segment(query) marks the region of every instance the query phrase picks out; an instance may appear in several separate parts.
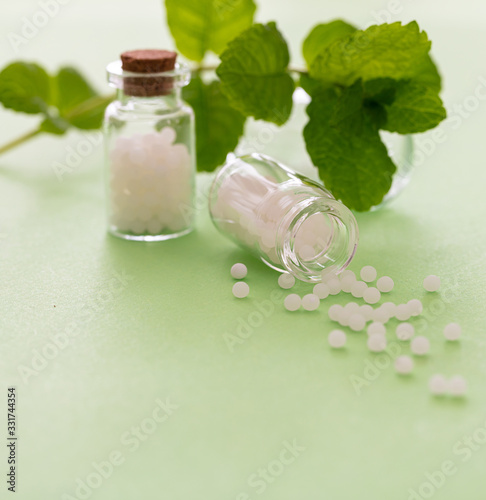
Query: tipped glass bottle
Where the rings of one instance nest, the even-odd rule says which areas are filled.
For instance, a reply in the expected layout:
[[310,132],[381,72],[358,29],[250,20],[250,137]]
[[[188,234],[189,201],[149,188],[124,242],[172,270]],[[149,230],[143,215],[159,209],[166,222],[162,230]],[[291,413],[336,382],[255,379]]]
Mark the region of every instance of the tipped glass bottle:
[[211,217],[216,227],[225,235],[257,256],[270,267],[281,272],[288,272],[304,282],[319,282],[327,274],[339,274],[349,265],[356,251],[358,240],[358,226],[355,218],[348,208],[338,201],[321,185],[292,171],[269,157],[257,153],[232,159],[219,170],[212,184],[209,197],[209,206]]
[[193,202],[195,179],[195,139],[193,110],[181,98],[181,88],[190,82],[190,72],[187,66],[176,63],[176,53],[158,50],[143,50],[123,53],[120,61],[112,62],[107,68],[109,84],[117,89],[117,99],[108,106],[105,114],[106,180],[109,233],[124,239],[146,241],[158,241],[185,235],[193,229]]

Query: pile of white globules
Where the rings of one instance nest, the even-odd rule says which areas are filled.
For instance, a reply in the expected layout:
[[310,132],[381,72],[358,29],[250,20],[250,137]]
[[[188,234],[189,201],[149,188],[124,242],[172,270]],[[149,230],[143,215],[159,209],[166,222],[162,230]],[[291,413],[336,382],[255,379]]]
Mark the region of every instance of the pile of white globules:
[[[322,302],[343,292],[364,300],[364,305],[352,300],[344,305],[332,304],[328,310],[329,319],[354,332],[366,331],[365,337],[368,350],[375,353],[386,351],[389,343],[387,324],[392,320],[398,321],[398,325],[392,330],[395,334],[394,342],[409,343],[410,354],[416,357],[428,356],[430,349],[430,340],[423,335],[415,335],[415,328],[410,321],[422,314],[423,306],[421,299],[414,298],[405,303],[399,304],[389,301],[378,304],[383,294],[387,294],[394,289],[394,281],[388,276],[378,277],[376,270],[371,265],[361,268],[360,281],[352,270],[346,270],[338,276],[332,275],[324,271],[322,277],[322,282],[314,285],[312,293],[306,293],[302,297],[296,293],[289,293],[284,300],[284,307],[287,311],[295,312],[301,309],[308,311],[316,311]],[[442,375],[435,375],[430,379],[429,388],[431,393],[438,396],[447,394],[458,397],[464,396],[467,390],[467,381],[458,374],[448,380]],[[402,354],[396,358],[394,364],[396,372],[401,375],[409,375],[414,370],[414,359],[411,355]],[[347,338],[346,332],[340,328],[331,330],[328,336],[328,344],[335,349],[340,349],[346,346]],[[442,331],[446,341],[453,342],[459,340],[462,333],[460,325],[456,323],[448,323]],[[424,279],[423,286],[428,293],[438,292],[440,286],[440,278],[432,275]],[[283,272],[278,279],[278,284],[282,289],[289,290],[297,283],[292,275]],[[244,298],[250,293],[246,283],[239,282],[234,285],[233,292],[237,298]],[[242,264],[235,264],[231,271],[233,278],[238,279],[246,276],[247,268]],[[371,286],[376,280],[376,287]]]
[[[253,176],[235,173],[223,180],[218,190],[218,197],[212,208],[212,213],[223,229],[250,248],[264,255],[267,260],[281,266],[277,251],[277,230],[280,223],[287,213],[310,193],[298,194],[293,192],[294,186],[288,182],[288,186],[257,174]],[[311,261],[324,250],[328,247],[331,229],[325,214],[318,213],[307,218],[302,224],[300,229],[295,237],[295,250],[302,261]],[[316,196],[322,196],[322,192],[316,190]]]
[[135,134],[129,137],[118,137],[110,154],[109,184],[110,188],[110,224],[114,230],[140,235],[144,234],[153,235],[176,233],[188,227],[191,222],[189,213],[192,202],[193,182],[193,164],[188,148],[183,144],[174,144],[176,133],[172,127],[165,127],[159,133]]

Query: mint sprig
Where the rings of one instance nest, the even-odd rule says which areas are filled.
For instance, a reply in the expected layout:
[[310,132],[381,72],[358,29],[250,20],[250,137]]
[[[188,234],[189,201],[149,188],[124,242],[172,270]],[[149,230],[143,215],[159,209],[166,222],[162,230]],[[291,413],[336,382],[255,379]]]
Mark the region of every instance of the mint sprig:
[[96,130],[101,127],[106,106],[113,100],[113,96],[102,96],[98,94],[78,71],[71,67],[62,67],[55,76],[50,76],[45,69],[37,64],[18,61],[10,64],[0,72],[0,102],[6,109],[27,114],[37,114],[43,117],[38,127],[25,135],[0,148],[0,154],[7,151],[33,137],[41,133],[64,135],[71,126],[83,130]]
[[[420,133],[435,127],[447,116],[440,95],[441,77],[430,54],[431,42],[416,22],[375,25],[362,31],[340,19],[315,26],[303,42],[302,52],[308,67],[297,70],[291,66],[288,44],[275,23],[252,24],[256,6],[254,0],[165,0],[168,24],[179,52],[196,63],[192,82],[182,93],[195,111],[198,170],[211,171],[224,162],[227,154],[236,148],[248,117],[283,125],[291,115],[295,85],[301,86],[313,98],[307,109],[309,120],[303,132],[308,152],[325,186],[352,209],[364,211],[380,203],[390,188],[396,168],[380,136],[380,130],[404,134]],[[101,127],[103,112],[112,96],[99,96],[80,73],[67,66],[52,77],[38,64],[17,62],[6,67],[0,74],[0,101],[5,108],[22,113],[37,114],[42,118],[38,128],[0,148],[0,154],[41,133],[64,134],[71,126],[85,131]],[[220,65],[204,65],[210,52],[220,57]],[[205,77],[204,71],[211,72],[213,79]]]

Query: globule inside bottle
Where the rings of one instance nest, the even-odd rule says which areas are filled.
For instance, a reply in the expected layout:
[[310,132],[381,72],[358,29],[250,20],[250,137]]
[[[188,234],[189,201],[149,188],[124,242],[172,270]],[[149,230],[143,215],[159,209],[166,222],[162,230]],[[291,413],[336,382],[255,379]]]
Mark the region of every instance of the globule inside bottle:
[[318,282],[328,273],[338,274],[348,266],[355,253],[358,241],[358,227],[353,214],[328,191],[321,185],[293,172],[283,165],[266,156],[254,154],[233,159],[220,170],[211,187],[209,205],[212,221],[221,232],[259,257],[269,266],[281,272],[290,272],[300,280],[308,282]]

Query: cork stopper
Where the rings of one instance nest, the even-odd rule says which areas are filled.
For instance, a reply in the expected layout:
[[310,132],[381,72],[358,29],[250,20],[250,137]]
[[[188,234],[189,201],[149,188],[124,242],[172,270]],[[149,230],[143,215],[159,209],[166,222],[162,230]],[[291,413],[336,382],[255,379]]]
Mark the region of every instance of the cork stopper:
[[[177,53],[165,50],[149,49],[139,50],[128,51],[121,54],[122,68],[125,71],[134,73],[147,74],[161,73],[171,71],[175,69]],[[144,77],[127,77],[124,81],[124,91],[126,95],[148,97],[166,95],[170,94],[174,86],[173,77],[162,76],[158,77]]]

